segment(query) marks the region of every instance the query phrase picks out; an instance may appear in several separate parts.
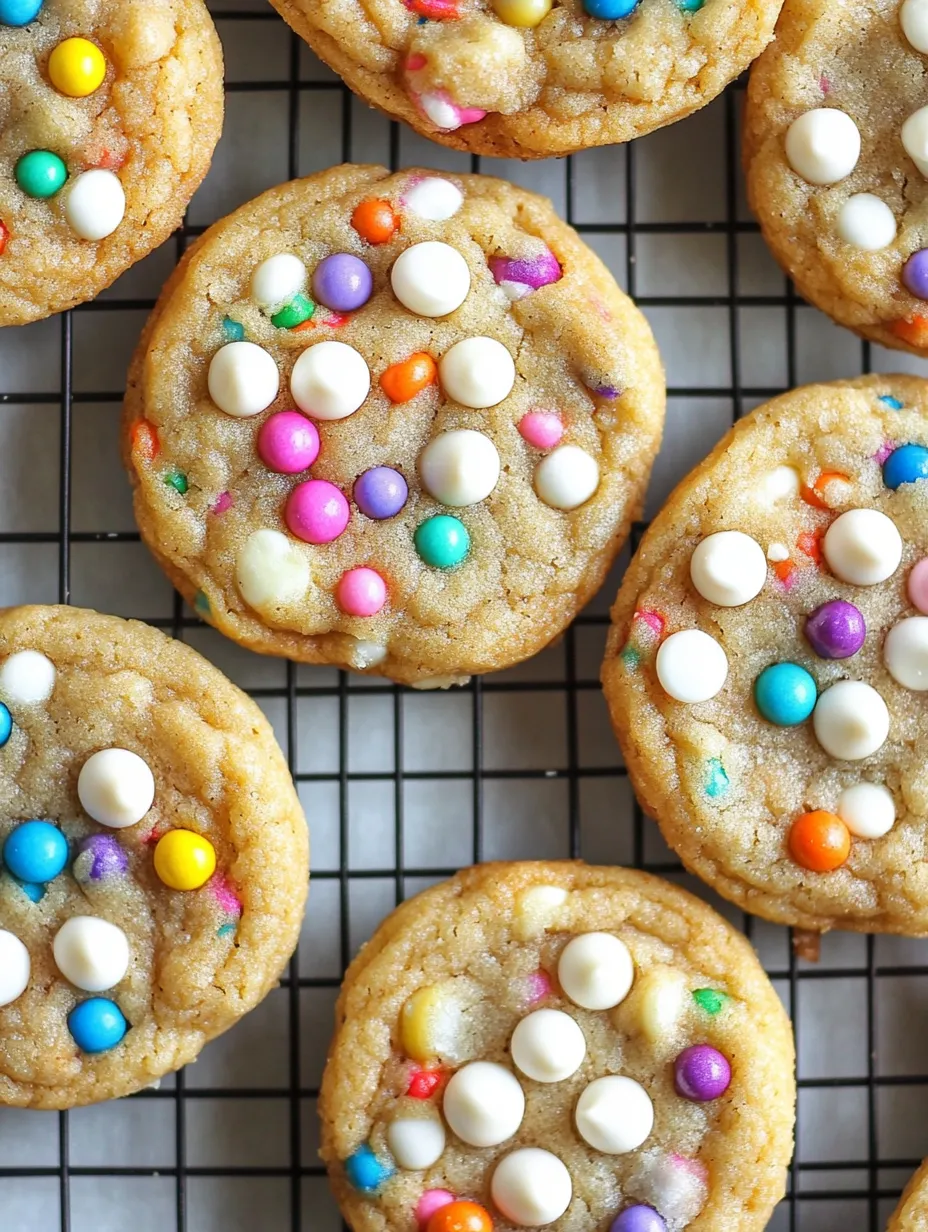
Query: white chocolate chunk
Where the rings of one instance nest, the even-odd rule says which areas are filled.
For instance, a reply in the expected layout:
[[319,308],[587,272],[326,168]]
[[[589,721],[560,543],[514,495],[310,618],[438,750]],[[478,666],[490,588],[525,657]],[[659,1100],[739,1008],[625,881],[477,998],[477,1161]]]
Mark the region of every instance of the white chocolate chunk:
[[439,375],[442,388],[448,398],[472,409],[487,409],[500,403],[511,393],[515,380],[515,365],[507,348],[494,339],[486,337],[470,337],[456,343],[443,355],[439,363]]
[[456,508],[463,507],[483,501],[496,487],[500,473],[500,459],[496,447],[490,438],[482,433],[469,429],[459,429],[443,433],[432,439],[420,455],[419,468],[423,486],[427,492],[444,505]]
[[31,971],[31,961],[28,949],[18,936],[7,930],[0,930],[0,1006],[5,1006],[15,1001],[24,992],[28,985]]
[[600,479],[600,472],[598,462],[583,449],[575,445],[561,445],[539,461],[534,472],[534,487],[537,495],[544,503],[555,509],[570,511],[586,503],[597,491]]
[[270,354],[258,345],[248,341],[236,341],[224,345],[213,355],[208,372],[208,390],[213,401],[220,410],[234,418],[246,418],[261,413],[275,400],[279,389],[279,375],[276,363]]
[[893,795],[884,785],[865,782],[860,782],[845,789],[840,795],[837,806],[837,813],[852,834],[864,839],[876,839],[889,832],[895,821],[896,813]]
[[902,552],[902,541],[896,526],[890,518],[878,510],[860,508],[850,510],[840,515],[829,527],[822,542],[823,554],[830,569],[840,580],[860,586],[874,585],[887,579],[894,573],[900,563]]
[[391,271],[391,285],[398,301],[411,312],[430,318],[444,317],[453,312],[463,304],[470,290],[470,271],[466,261],[458,250],[441,241],[426,241],[406,249],[396,260]]
[[841,239],[862,251],[880,251],[894,242],[897,231],[896,218],[889,206],[876,195],[868,193],[859,193],[851,195],[840,209],[837,219],[837,230]]
[[236,580],[238,588],[245,602],[258,611],[273,610],[300,602],[310,586],[310,566],[301,549],[279,530],[261,529],[251,534],[240,552],[236,564]]
[[441,1121],[435,1118],[400,1118],[390,1123],[386,1131],[387,1146],[400,1168],[412,1171],[424,1170],[436,1163],[445,1150],[445,1131]]
[[813,727],[818,743],[833,757],[845,760],[860,760],[877,751],[887,739],[890,721],[887,707],[879,693],[868,684],[858,681],[843,680],[836,683],[820,694],[813,713]]
[[853,171],[859,158],[861,145],[860,133],[854,121],[844,112],[835,108],[821,107],[805,112],[790,125],[785,138],[785,153],[790,166],[803,180],[814,185],[829,185],[844,179]]
[[253,271],[250,288],[252,297],[261,309],[273,311],[289,303],[306,286],[307,274],[306,267],[301,259],[292,253],[279,253],[261,262]]

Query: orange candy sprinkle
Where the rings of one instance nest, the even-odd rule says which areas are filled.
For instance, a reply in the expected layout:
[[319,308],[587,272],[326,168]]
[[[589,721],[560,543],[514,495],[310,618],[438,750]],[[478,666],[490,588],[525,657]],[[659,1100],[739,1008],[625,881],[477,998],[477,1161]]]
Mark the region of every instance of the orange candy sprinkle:
[[471,1201],[457,1200],[439,1208],[431,1217],[428,1223],[426,1232],[492,1232],[493,1225],[491,1217],[483,1207]]
[[799,816],[791,827],[788,841],[790,854],[797,864],[811,871],[826,872],[835,870],[847,860],[850,850],[850,833],[844,822],[836,815],[824,810],[815,810]]
[[797,546],[800,551],[812,560],[819,566],[822,562],[821,539],[822,535],[811,532],[803,532],[797,538]]
[[380,386],[389,399],[395,403],[406,403],[437,379],[437,366],[429,353],[421,352],[412,355],[407,359],[386,369],[380,378]]
[[898,337],[911,345],[918,347],[928,346],[928,316],[916,315],[910,320],[899,319],[890,325],[891,331]]
[[839,472],[823,471],[818,476],[811,487],[804,486],[801,491],[801,497],[808,504],[820,509],[827,510],[831,508],[824,498],[825,490],[829,484],[836,482],[849,483],[849,477]]
[[149,421],[141,418],[135,425],[132,431],[132,451],[149,461],[153,460],[158,454],[160,447],[156,430]]
[[370,199],[360,202],[353,212],[351,220],[352,225],[361,237],[371,244],[376,245],[388,242],[399,227],[399,221],[390,202],[383,200]]

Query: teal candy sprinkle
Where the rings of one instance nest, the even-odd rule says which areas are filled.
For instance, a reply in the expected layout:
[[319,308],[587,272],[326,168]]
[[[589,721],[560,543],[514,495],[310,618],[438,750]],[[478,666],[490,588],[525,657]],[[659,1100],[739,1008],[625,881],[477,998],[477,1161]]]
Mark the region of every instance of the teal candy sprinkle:
[[201,589],[196,594],[194,603],[195,609],[205,615],[210,614],[210,604],[207,596]]
[[368,1144],[364,1143],[350,1156],[345,1161],[345,1170],[348,1181],[357,1191],[369,1193],[374,1192],[388,1179],[393,1175],[395,1169],[392,1165],[377,1158]]
[[26,896],[34,903],[39,902],[44,896],[46,891],[44,886],[39,884],[24,882],[14,877],[16,883]]
[[224,937],[234,933],[236,929],[235,925],[231,923],[226,923],[219,928],[217,932],[217,937]]
[[622,651],[620,656],[624,664],[629,670],[633,670],[637,668],[640,662],[640,652],[633,647],[627,646]]
[[223,332],[226,340],[230,342],[243,340],[245,336],[245,330],[242,324],[226,316],[222,321]]
[[903,402],[897,398],[891,395],[882,395],[877,399],[885,405],[894,410],[899,410],[903,409]]
[[705,793],[712,798],[717,798],[726,794],[730,784],[729,778],[719,758],[709,759],[708,772],[705,785]]
[[728,998],[726,994],[711,988],[701,988],[693,991],[692,996],[697,1005],[712,1017],[720,1012]]
[[173,470],[166,473],[164,477],[164,481],[166,485],[170,486],[181,495],[185,495],[188,490],[188,481],[186,475],[176,470]]
[[704,6],[705,0],[677,0],[678,7],[685,12],[697,12]]

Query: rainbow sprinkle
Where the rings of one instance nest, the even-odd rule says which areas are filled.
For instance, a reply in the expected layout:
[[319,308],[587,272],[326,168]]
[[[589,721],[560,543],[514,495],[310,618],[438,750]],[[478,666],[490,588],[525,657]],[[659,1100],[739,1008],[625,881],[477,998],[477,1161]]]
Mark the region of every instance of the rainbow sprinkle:
[[652,609],[638,609],[634,612],[627,641],[619,655],[630,671],[637,667],[643,655],[652,653],[663,636],[666,620],[660,613]]
[[896,448],[896,443],[892,441],[886,440],[878,450],[872,455],[872,459],[881,467],[885,461]]
[[243,911],[243,906],[228,880],[220,874],[216,874],[211,880],[210,886],[219,905],[224,912],[239,918]]

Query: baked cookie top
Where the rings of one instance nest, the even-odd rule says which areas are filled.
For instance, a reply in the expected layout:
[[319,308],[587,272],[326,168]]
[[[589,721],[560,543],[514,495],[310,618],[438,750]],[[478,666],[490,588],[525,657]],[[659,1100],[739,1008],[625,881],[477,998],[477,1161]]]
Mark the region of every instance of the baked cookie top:
[[543,199],[494,178],[344,166],[271,190],[207,231],[164,290],[132,364],[126,401],[125,448],[141,533],[182,592],[217,629],[258,650],[381,673],[401,682],[445,684],[524,659],[558,635],[599,585],[639,506],[661,431],[664,403],[663,370],[648,325],[599,260]]
[[336,1013],[336,1028],[321,1091],[322,1151],[342,1210],[355,1232],[485,1232],[549,1226],[553,1232],[746,1232],[763,1228],[785,1185],[785,1168],[791,1154],[794,1094],[792,1037],[786,1014],[746,940],[706,905],[679,888],[644,873],[565,862],[478,865],[406,902],[384,922],[348,969]]
[[223,110],[222,55],[218,37],[202,0],[0,0],[0,325],[22,324],[91,299],[161,242],[180,224],[188,201],[206,173],[221,130]]
[[64,1108],[130,1094],[194,1059],[203,1044],[229,1027],[272,989],[297,940],[307,888],[307,828],[283,757],[259,708],[195,652],[146,625],[65,607],[23,607],[0,614],[0,1104],[43,1108]]
[[928,1162],[924,1162],[913,1175],[902,1196],[898,1205],[887,1226],[887,1232],[923,1232],[928,1225]]
[[777,26],[777,38],[752,68],[745,119],[745,160],[750,201],[769,245],[805,297],[842,324],[883,345],[928,355],[928,109],[925,105],[924,79],[928,63],[928,4],[923,0],[787,0]]
[[928,726],[922,695],[928,686],[928,437],[928,383],[913,377],[873,376],[794,390],[747,415],[677,489],[648,530],[619,591],[602,675],[606,696],[635,790],[685,864],[722,893],[749,911],[810,929],[841,928],[919,934],[928,933],[928,779],[923,752]]
[[361,97],[432,139],[467,151],[504,157],[539,158],[630,140],[683,117],[708,103],[756,57],[771,39],[781,0],[329,0],[271,0],[287,21]]

